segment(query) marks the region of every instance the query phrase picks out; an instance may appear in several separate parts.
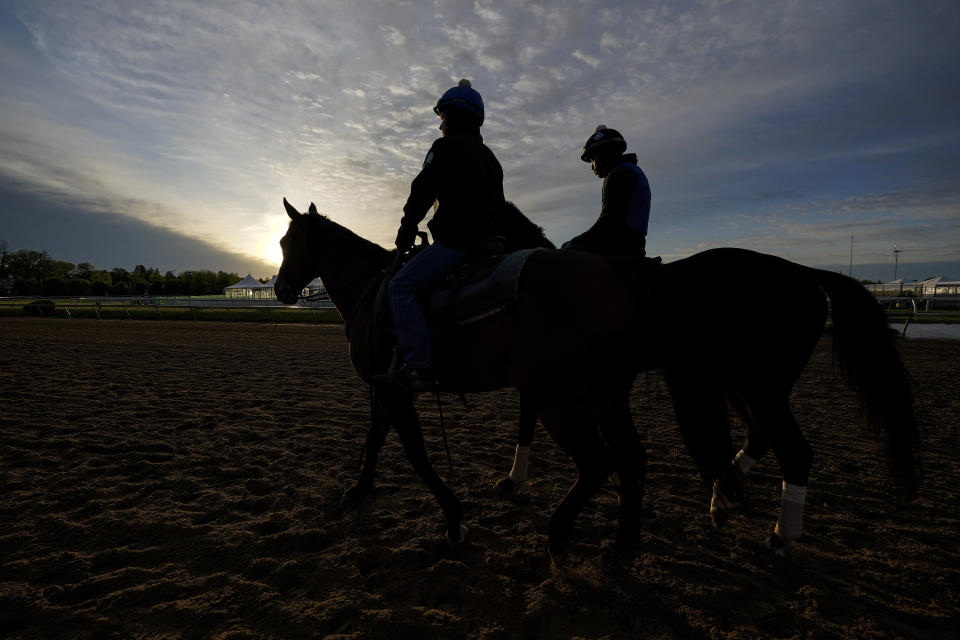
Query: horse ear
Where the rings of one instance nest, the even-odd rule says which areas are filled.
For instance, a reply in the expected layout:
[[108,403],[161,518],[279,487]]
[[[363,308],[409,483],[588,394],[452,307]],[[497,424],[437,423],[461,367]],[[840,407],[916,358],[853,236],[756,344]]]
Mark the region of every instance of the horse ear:
[[318,210],[313,202],[311,202],[309,208],[309,213],[314,214],[318,214]]
[[286,211],[288,215],[291,219],[295,219],[301,215],[293,206],[289,204],[289,203],[284,196],[283,203]]

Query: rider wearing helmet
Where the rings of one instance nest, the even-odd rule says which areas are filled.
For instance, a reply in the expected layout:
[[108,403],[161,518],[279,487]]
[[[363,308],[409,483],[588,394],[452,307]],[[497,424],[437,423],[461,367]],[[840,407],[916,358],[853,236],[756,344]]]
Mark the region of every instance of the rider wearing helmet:
[[411,258],[389,282],[388,291],[399,348],[405,364],[398,374],[401,379],[390,381],[402,383],[416,391],[436,387],[431,337],[418,296],[465,261],[468,251],[488,239],[493,233],[496,218],[505,205],[502,167],[492,151],[484,144],[479,130],[484,120],[484,101],[468,80],[464,79],[440,97],[433,111],[441,118],[440,130],[443,136],[434,142],[426,156],[421,170],[412,183],[396,240],[397,250],[404,251],[412,246],[420,223],[433,206],[433,217],[428,223],[434,242]]
[[622,135],[617,131],[600,124],[581,149],[581,160],[589,162],[594,173],[603,180],[601,213],[591,228],[564,244],[564,248],[581,250],[608,256],[625,256],[644,257],[651,198],[649,183],[643,171],[639,168],[636,153],[625,154],[627,145]]

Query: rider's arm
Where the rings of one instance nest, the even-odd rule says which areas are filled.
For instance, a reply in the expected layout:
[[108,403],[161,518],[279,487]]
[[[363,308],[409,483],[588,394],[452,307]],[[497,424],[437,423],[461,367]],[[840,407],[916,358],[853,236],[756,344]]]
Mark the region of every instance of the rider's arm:
[[404,215],[401,220],[401,226],[415,228],[422,221],[437,198],[439,177],[439,166],[440,162],[437,157],[438,152],[442,153],[442,149],[438,149],[441,145],[434,143],[424,161],[421,171],[413,180],[409,197],[403,208]]
[[637,179],[634,173],[628,170],[620,170],[616,169],[606,178],[603,189],[601,213],[597,220],[588,230],[571,240],[569,244],[582,246],[593,252],[605,255],[615,253],[620,242],[623,225],[627,212],[627,205],[632,191],[636,184]]

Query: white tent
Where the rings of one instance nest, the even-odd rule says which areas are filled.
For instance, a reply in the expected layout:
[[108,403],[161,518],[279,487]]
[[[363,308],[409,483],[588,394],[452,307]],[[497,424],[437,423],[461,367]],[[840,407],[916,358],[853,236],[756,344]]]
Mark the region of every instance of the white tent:
[[247,276],[237,283],[224,288],[224,295],[228,298],[254,298],[254,291],[260,288],[263,285],[250,274],[247,274]]
[[257,299],[277,299],[274,290],[274,285],[277,279],[276,274],[266,283],[260,284],[253,290],[253,297]]
[[314,294],[324,292],[326,291],[325,287],[321,279],[318,277],[308,283],[306,287],[308,294]]

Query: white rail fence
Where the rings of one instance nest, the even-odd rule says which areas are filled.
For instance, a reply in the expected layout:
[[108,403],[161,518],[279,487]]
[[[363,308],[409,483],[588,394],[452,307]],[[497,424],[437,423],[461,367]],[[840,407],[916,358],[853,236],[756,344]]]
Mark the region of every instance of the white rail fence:
[[130,311],[154,310],[162,320],[164,310],[189,310],[193,318],[197,317],[195,311],[215,309],[224,310],[274,310],[281,312],[289,309],[316,310],[334,309],[334,305],[328,300],[301,300],[297,305],[285,305],[276,299],[228,298],[180,296],[120,296],[86,297],[54,296],[18,297],[0,297],[0,308],[19,309],[28,305],[34,307],[33,311],[42,316],[51,314],[50,307],[41,303],[48,301],[55,303],[51,313],[56,316],[71,318],[76,312],[85,312],[84,315],[94,314],[99,319],[106,313],[119,311],[130,319]]

